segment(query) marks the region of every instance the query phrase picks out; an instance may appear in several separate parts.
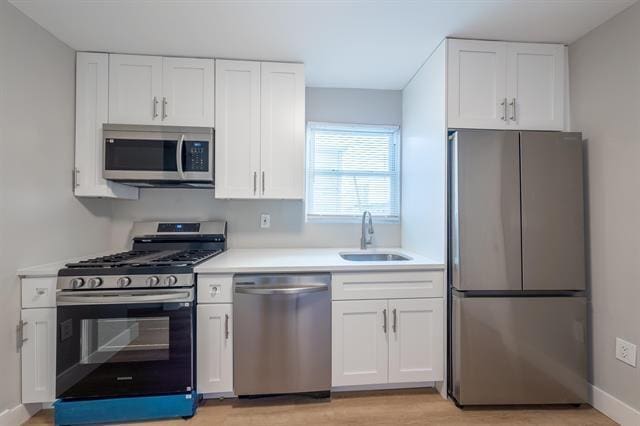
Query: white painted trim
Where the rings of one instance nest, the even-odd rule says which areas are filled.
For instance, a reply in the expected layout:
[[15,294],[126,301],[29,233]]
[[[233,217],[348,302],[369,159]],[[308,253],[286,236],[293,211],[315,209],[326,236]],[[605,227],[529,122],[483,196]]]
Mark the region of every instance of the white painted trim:
[[6,409],[0,413],[0,426],[11,426],[20,425],[27,421],[28,419],[42,409],[42,404],[20,404],[10,409]]
[[593,385],[590,385],[589,394],[589,399],[592,406],[616,422],[624,426],[640,425],[640,411],[632,407],[620,400],[601,389]]
[[434,387],[434,382],[413,382],[411,383],[388,383],[382,384],[366,385],[344,386],[332,387],[331,391],[334,392],[363,391],[372,390],[406,389],[415,388],[430,388]]

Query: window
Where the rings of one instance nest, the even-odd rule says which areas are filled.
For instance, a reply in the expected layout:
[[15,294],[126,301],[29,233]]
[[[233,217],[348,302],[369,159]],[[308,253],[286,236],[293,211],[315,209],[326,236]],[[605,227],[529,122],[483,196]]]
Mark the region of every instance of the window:
[[376,219],[389,222],[399,222],[400,197],[399,150],[399,128],[395,126],[357,125],[309,122],[307,129],[307,182],[306,209],[307,219],[311,221],[327,221],[346,222],[359,220],[364,210],[369,210]]

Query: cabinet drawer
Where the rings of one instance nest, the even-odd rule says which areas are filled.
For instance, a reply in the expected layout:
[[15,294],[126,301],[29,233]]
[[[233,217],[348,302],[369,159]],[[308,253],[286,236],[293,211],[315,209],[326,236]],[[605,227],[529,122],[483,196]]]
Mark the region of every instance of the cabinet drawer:
[[231,274],[227,275],[198,275],[197,282],[197,299],[198,303],[232,303],[232,280],[233,276]]
[[332,274],[332,300],[384,299],[407,298],[420,298],[443,297],[443,271],[396,271],[394,272],[348,272]]
[[22,308],[35,308],[56,307],[56,289],[57,277],[35,277],[33,278],[23,278],[21,281],[22,303]]

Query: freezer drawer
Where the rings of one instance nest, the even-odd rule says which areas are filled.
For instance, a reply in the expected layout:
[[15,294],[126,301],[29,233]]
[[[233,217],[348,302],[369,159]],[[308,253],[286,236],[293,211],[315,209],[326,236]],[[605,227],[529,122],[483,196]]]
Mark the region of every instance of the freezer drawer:
[[283,274],[279,275],[235,275],[234,280],[233,307],[234,329],[234,391],[239,396],[289,393],[322,392],[329,391],[331,386],[331,304],[330,285],[331,279],[329,274]]
[[587,360],[585,337],[586,317],[586,299],[582,297],[462,297],[454,294],[452,300],[452,393],[460,405],[476,405],[581,403],[585,401],[587,388],[586,376]]

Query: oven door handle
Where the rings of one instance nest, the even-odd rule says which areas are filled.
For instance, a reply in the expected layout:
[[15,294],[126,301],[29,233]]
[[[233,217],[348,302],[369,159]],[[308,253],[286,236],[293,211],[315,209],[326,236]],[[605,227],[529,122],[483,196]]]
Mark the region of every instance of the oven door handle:
[[178,140],[177,144],[176,153],[176,157],[177,169],[179,176],[181,180],[185,180],[185,177],[182,164],[182,155],[184,144],[185,135],[183,133]]
[[189,291],[183,291],[181,292],[168,292],[149,294],[107,294],[98,296],[94,295],[74,295],[58,294],[56,299],[57,305],[83,305],[106,304],[131,304],[157,302],[192,302],[192,293]]

